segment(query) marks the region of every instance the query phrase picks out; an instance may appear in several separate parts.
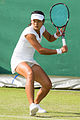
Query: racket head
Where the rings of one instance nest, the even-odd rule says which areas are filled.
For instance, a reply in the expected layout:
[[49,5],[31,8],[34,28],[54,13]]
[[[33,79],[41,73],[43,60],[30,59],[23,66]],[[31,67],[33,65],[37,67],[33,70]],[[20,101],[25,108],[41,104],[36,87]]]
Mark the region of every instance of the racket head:
[[67,6],[68,5],[66,5],[63,3],[57,3],[53,5],[50,9],[50,19],[52,23],[55,27],[61,28],[66,26],[69,20],[70,15],[69,14],[69,10]]

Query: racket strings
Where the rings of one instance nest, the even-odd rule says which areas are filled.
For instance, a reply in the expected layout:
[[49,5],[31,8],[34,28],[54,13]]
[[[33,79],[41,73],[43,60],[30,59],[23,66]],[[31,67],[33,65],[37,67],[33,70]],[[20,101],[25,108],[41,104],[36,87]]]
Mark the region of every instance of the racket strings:
[[58,5],[56,5],[52,7],[51,12],[51,19],[53,23],[54,24],[56,25],[54,26],[63,26],[67,23],[68,19],[68,12],[67,7],[62,4]]

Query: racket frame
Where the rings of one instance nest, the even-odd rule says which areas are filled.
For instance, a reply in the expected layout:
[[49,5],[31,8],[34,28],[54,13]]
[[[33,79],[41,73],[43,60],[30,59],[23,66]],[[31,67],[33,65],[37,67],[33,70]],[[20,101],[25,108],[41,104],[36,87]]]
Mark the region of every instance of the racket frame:
[[[69,20],[70,14],[69,15],[69,10],[66,4],[62,3],[57,3],[53,5],[50,9],[50,19],[53,25],[56,27],[60,28],[65,27],[66,30],[66,28],[67,24]],[[68,13],[68,16],[66,24],[62,26],[56,26],[53,22],[51,16],[51,14],[52,8],[56,6],[57,5],[59,5],[60,4],[64,5],[67,9]],[[64,34],[62,36],[62,40],[63,46],[66,45],[65,36],[65,32],[64,30]]]
[[[57,3],[53,5],[50,9],[50,19],[52,23],[55,27],[61,28],[66,26],[69,20],[70,14],[69,15],[69,10],[66,4],[62,3]],[[56,26],[53,22],[51,16],[51,12],[53,7],[57,5],[59,5],[60,4],[64,5],[67,9],[68,13],[68,16],[66,24],[62,26]]]

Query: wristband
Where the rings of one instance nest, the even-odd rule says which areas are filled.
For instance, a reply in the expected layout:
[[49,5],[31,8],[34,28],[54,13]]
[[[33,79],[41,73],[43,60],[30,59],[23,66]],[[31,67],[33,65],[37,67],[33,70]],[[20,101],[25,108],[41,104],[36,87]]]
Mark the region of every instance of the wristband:
[[60,49],[56,49],[57,53],[58,54],[62,54],[62,50]]
[[54,36],[56,39],[59,38],[56,34],[55,32]]

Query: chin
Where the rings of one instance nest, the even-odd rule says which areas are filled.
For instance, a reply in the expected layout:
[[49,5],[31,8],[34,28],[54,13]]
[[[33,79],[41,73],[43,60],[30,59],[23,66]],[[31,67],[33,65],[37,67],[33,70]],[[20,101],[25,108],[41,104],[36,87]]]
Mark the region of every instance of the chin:
[[41,30],[39,28],[35,27],[34,29],[37,30]]

